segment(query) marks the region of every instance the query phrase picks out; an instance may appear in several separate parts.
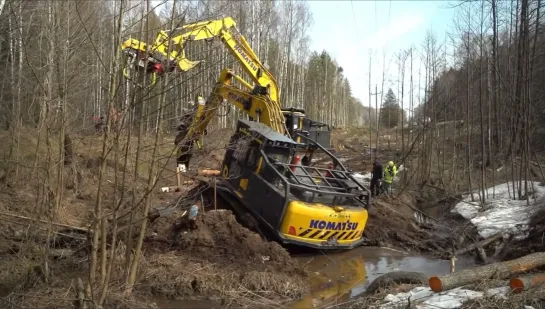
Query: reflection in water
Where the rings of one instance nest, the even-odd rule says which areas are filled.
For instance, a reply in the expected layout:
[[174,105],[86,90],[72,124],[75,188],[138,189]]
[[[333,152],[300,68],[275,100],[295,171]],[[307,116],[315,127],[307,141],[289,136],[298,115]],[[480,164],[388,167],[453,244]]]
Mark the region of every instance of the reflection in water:
[[365,270],[363,257],[356,256],[339,263],[332,259],[329,264],[325,263],[325,266],[319,267],[321,262],[311,263],[309,268],[310,272],[310,294],[305,297],[301,300],[293,304],[292,308],[312,308],[317,301],[322,302],[323,300],[332,301],[338,300],[340,296],[343,297],[361,282],[365,280]]
[[[449,260],[439,260],[422,256],[410,256],[406,253],[383,248],[361,247],[350,251],[327,255],[300,258],[303,263],[309,263],[308,268],[310,272],[310,294],[294,304],[291,308],[312,308],[314,304],[322,304],[335,302],[339,303],[353,297],[360,295],[374,279],[383,274],[394,271],[415,271],[423,273],[427,276],[445,274],[450,271]],[[460,258],[455,267],[460,270],[474,265],[473,260]]]

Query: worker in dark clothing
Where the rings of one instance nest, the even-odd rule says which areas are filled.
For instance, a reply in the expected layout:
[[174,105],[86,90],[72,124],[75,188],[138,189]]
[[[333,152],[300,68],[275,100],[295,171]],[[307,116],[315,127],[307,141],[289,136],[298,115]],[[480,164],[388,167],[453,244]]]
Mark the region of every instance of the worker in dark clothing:
[[95,125],[95,128],[96,132],[100,132],[103,131],[105,125],[104,118],[102,115],[99,120]]
[[372,197],[373,196],[374,197],[378,195],[380,186],[380,180],[382,179],[383,175],[383,168],[378,158],[376,158],[374,163],[373,164],[372,174],[370,188]]
[[193,141],[187,136],[187,132],[193,122],[193,119],[197,105],[192,102],[189,102],[189,108],[182,108],[182,116],[179,123],[176,128],[177,132],[174,143],[178,147],[177,158],[177,163],[180,170],[183,173],[187,172],[189,162],[193,154],[192,151]]

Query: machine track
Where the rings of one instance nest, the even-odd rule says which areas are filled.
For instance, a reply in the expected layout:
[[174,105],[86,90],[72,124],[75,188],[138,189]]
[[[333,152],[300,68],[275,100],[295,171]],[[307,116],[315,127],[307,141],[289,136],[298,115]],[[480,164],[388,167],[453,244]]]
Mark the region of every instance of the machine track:
[[[262,226],[257,218],[250,213],[240,202],[236,197],[231,194],[228,189],[218,184],[216,189],[217,193],[216,200],[218,209],[224,209],[232,211],[238,223],[250,230],[260,235],[265,241],[275,241],[276,237],[269,232],[267,228]],[[284,245],[280,244],[287,249],[291,256],[314,256],[323,254],[321,250],[308,247],[296,246],[288,244]],[[206,200],[208,205],[208,209],[213,209],[214,192],[213,188],[210,187],[205,190],[202,193]],[[337,250],[331,250],[327,252],[337,252]],[[338,250],[338,252],[342,252],[344,250]]]
[[[230,193],[228,189],[218,184],[216,188],[217,193],[216,200],[218,209],[222,209],[231,210],[239,223],[253,232],[258,233],[264,240],[270,241],[274,240],[274,236],[267,233],[267,229],[262,227],[261,224],[257,218],[251,214],[242,203]],[[207,188],[203,193],[209,204],[213,207],[214,193],[213,188]]]

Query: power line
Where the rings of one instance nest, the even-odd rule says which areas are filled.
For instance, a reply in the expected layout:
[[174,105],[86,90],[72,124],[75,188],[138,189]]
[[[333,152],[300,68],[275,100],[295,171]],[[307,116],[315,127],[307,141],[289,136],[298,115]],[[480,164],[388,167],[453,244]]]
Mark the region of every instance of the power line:
[[375,26],[374,24],[375,28],[375,34],[377,31],[377,4],[376,0],[374,2],[374,20]]
[[390,0],[389,3],[389,7],[388,20],[388,24],[390,24],[391,20],[391,9],[392,1]]
[[354,5],[353,7],[353,2],[352,0],[350,1],[351,5],[353,18],[355,25],[356,29],[356,33],[359,37],[359,29],[356,18],[355,14]]

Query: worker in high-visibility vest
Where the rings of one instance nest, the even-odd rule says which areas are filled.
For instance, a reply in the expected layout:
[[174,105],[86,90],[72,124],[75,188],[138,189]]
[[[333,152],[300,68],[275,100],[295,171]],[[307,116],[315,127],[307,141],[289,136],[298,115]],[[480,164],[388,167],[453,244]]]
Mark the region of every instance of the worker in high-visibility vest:
[[397,173],[397,168],[393,161],[389,161],[385,169],[384,170],[384,175],[382,181],[382,191],[386,193],[391,193],[391,184],[393,180]]

